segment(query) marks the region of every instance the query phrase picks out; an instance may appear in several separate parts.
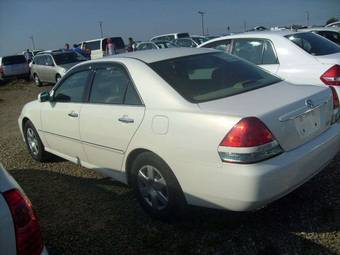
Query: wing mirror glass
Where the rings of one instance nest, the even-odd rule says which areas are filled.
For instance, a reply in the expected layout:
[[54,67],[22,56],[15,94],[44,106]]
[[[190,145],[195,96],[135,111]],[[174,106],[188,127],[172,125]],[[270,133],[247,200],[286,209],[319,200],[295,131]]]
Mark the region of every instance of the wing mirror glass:
[[51,98],[49,93],[48,91],[44,91],[44,92],[39,93],[38,97],[38,101],[41,102],[43,102],[50,101],[50,97]]

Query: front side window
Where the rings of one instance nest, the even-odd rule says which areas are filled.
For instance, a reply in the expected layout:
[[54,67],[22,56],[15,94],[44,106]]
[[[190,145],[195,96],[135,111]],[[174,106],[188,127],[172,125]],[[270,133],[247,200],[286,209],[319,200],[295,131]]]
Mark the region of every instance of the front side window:
[[60,102],[82,102],[83,98],[84,91],[85,89],[90,71],[86,70],[87,71],[80,71],[73,74],[68,77],[64,80],[62,82],[60,86],[55,90],[54,94],[53,101]]
[[139,98],[133,87],[129,77],[123,67],[119,66],[106,66],[108,67],[97,69],[96,71],[91,90],[90,97],[90,103],[111,104],[123,104],[124,102],[127,104],[140,104]]
[[214,100],[235,95],[270,85],[281,81],[280,79],[251,64],[227,54],[220,52],[215,53],[210,53],[194,55],[177,58],[151,63],[150,66],[172,87],[182,96],[190,102],[197,103]]
[[285,36],[286,38],[307,52],[312,55],[317,56],[327,55],[332,54],[339,53],[340,51],[340,47],[335,44],[331,42],[327,39],[315,34],[310,32],[305,32],[307,33],[298,33]]
[[46,57],[45,55],[45,62],[46,60],[45,65],[50,66],[54,66],[54,61],[53,63],[52,57],[47,55]]

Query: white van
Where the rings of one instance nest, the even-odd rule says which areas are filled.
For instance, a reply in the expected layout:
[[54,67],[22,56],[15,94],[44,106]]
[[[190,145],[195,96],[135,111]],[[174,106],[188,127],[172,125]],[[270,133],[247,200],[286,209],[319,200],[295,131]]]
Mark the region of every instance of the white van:
[[155,41],[170,41],[181,38],[186,38],[190,37],[189,33],[185,32],[186,33],[174,33],[159,35],[151,38],[150,41],[154,42]]
[[[108,38],[99,38],[101,39],[96,39],[80,42],[79,44],[81,48],[86,42],[86,47],[90,49],[91,51],[91,59],[96,59],[101,58],[106,55],[105,54],[106,49],[107,41]],[[125,45],[123,39],[120,37],[111,37],[112,43],[114,44],[116,53],[117,54],[126,52]]]

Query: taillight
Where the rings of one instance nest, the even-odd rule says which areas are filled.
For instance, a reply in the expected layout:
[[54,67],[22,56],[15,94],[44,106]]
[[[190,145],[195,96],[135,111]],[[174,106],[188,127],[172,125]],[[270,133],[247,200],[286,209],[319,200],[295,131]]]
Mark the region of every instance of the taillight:
[[334,65],[329,69],[320,77],[321,81],[327,85],[338,86],[340,86],[340,66],[338,65]]
[[1,67],[0,65],[0,74],[3,74],[4,72],[2,65]]
[[274,136],[271,132],[262,121],[255,117],[247,117],[238,122],[228,133],[221,142],[219,146],[219,153],[220,157],[224,162],[243,163],[253,163],[261,161],[269,158],[279,154],[283,151],[279,144],[276,140]]
[[43,242],[37,217],[34,211],[31,203],[28,198],[24,195],[17,189],[13,189],[3,193],[3,195],[8,205],[12,215],[15,229],[16,238],[17,254],[20,255],[37,255],[42,253],[43,247]]
[[340,108],[339,98],[337,92],[334,87],[330,86],[331,91],[332,89],[333,105],[333,119],[332,121],[333,123],[337,121],[340,117],[339,114],[340,116],[340,111],[339,106]]

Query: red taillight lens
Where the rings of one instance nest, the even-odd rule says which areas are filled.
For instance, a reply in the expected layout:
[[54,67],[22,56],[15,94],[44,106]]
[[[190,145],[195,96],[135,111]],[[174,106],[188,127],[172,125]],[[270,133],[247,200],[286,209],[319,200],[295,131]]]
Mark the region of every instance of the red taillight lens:
[[333,109],[335,109],[339,108],[340,103],[339,102],[339,98],[336,91],[334,87],[330,86],[331,90],[332,90],[333,100]]
[[12,215],[15,228],[16,237],[17,253],[19,255],[37,255],[42,253],[43,247],[43,242],[38,222],[37,217],[34,211],[31,203],[28,198],[24,195],[17,189],[13,189],[3,193],[3,195],[10,209]]
[[334,65],[329,69],[320,77],[321,81],[327,85],[338,86],[340,86],[340,66],[338,65]]
[[225,137],[220,144],[220,146],[233,147],[252,147],[257,146],[271,142],[275,139],[272,134],[262,121],[255,117],[247,117],[238,122]]

